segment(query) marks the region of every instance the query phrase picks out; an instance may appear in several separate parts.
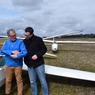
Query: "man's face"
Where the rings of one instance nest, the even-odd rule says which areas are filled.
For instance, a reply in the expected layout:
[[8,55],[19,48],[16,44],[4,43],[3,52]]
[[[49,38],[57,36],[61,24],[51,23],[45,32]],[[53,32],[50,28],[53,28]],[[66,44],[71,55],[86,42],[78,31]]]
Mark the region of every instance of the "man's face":
[[31,32],[25,32],[24,34],[26,39],[30,39],[32,35],[32,34],[29,33]]
[[16,33],[10,31],[10,34],[8,36],[10,40],[15,41],[16,39]]

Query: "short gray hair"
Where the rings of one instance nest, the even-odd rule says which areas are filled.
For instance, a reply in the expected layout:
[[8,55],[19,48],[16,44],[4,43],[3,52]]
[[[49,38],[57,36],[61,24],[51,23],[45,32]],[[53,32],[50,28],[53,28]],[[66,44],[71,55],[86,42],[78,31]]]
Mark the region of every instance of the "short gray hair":
[[10,34],[10,32],[16,33],[14,29],[8,29],[7,32],[8,37]]

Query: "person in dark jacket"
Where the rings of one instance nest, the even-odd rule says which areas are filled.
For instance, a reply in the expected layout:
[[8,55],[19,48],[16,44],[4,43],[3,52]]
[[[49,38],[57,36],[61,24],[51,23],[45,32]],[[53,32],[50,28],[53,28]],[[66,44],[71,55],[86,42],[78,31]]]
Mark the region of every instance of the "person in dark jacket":
[[34,35],[33,31],[34,33],[34,29],[31,27],[27,27],[25,30],[24,36],[25,34],[25,39],[23,40],[26,46],[26,48],[28,52],[27,56],[24,57],[24,61],[25,63],[28,67],[28,71],[30,82],[31,89],[32,93],[32,95],[38,95],[37,92],[38,94],[37,89],[36,81],[37,75],[39,79],[41,84],[42,90],[42,94],[44,95],[48,95],[48,88],[45,76],[45,72],[44,61],[43,56],[47,51],[47,49],[41,37],[39,37],[35,35]]

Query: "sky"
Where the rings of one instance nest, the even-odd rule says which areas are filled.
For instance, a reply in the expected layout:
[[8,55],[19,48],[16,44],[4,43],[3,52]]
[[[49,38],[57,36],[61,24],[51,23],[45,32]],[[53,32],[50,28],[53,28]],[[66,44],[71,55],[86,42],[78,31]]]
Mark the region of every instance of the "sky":
[[95,0],[0,0],[0,34],[5,34],[6,36],[6,31],[10,28],[12,28],[16,30],[17,34],[23,36],[23,35],[25,28],[30,26],[33,27],[35,35],[37,35],[43,37],[48,36],[52,36],[62,34],[66,35],[67,34],[83,34],[88,33],[86,34],[95,33]]

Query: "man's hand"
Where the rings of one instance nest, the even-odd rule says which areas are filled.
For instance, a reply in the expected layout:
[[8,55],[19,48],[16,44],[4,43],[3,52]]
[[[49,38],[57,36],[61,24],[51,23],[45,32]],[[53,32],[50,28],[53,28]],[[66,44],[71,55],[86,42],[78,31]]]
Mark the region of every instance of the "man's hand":
[[16,50],[15,50],[13,51],[12,52],[11,57],[13,58],[17,58],[17,54],[22,53]]
[[18,55],[14,54],[10,56],[13,58],[17,58],[17,56]]
[[33,55],[32,58],[32,60],[36,60],[38,58],[37,55]]
[[15,50],[13,51],[12,52],[13,56],[15,53],[16,55],[19,54],[19,51]]

